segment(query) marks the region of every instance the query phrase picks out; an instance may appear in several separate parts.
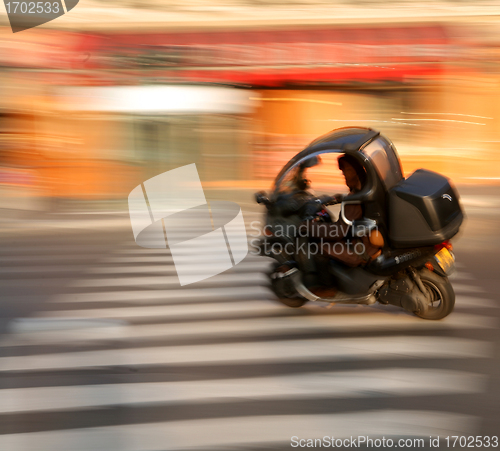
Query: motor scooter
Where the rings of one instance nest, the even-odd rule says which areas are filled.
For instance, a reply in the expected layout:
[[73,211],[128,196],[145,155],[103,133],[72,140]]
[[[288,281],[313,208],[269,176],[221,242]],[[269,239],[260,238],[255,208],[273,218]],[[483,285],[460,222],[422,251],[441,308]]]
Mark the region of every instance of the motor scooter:
[[[404,179],[400,159],[392,142],[376,130],[360,127],[344,127],[333,131],[315,140],[286,164],[276,177],[271,193],[258,192],[255,200],[266,207],[265,226],[258,246],[260,254],[275,260],[269,275],[270,286],[280,302],[290,307],[300,307],[309,301],[333,304],[389,304],[397,306],[424,319],[439,320],[450,314],[454,308],[455,293],[448,277],[455,269],[455,258],[450,240],[457,234],[464,219],[457,190],[448,178],[428,170],[420,169]],[[331,223],[334,219],[327,206],[341,203],[340,214],[349,230],[346,237],[354,243],[364,237],[379,249],[364,265],[352,267],[334,259],[328,260],[328,272],[331,276],[331,295],[315,294],[314,288],[322,283],[317,261],[309,251],[318,241],[300,232],[307,221]],[[346,196],[317,196],[312,192],[305,172],[320,163],[321,155],[332,154],[350,155],[360,163],[366,172],[366,180],[360,191]],[[362,204],[363,218],[352,221],[345,216],[345,207],[351,204]]]

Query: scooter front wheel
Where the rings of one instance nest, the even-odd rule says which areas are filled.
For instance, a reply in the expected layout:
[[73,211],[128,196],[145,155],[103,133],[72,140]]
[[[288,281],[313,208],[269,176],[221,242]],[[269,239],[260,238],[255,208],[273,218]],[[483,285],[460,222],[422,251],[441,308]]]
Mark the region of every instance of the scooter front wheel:
[[427,292],[426,294],[429,300],[429,304],[427,308],[424,312],[416,312],[415,314],[423,319],[434,320],[439,320],[444,318],[452,312],[455,304],[455,293],[448,279],[426,269],[422,269],[419,273],[421,281]]
[[289,307],[296,308],[302,307],[308,300],[302,297],[299,297],[293,284],[291,277],[292,272],[297,270],[284,262],[282,263],[276,263],[271,274],[271,288],[279,301],[283,304]]

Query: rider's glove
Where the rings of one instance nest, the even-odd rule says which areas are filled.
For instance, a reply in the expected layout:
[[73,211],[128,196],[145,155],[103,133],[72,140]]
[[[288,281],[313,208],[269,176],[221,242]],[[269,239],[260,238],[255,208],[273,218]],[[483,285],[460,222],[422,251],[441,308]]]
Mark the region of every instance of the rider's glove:
[[337,204],[342,202],[344,196],[341,194],[335,194],[334,196],[330,196],[326,195],[320,197],[319,200],[320,201],[322,205],[332,205]]
[[336,202],[337,204],[342,202],[345,196],[342,194],[334,194],[336,195],[332,196],[335,200],[335,204]]

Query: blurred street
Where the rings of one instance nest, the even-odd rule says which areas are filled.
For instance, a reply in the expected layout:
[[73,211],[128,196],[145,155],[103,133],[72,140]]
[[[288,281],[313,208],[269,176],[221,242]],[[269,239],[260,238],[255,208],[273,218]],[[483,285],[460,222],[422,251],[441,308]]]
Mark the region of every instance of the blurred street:
[[[189,287],[180,287],[168,251],[144,249],[135,245],[126,215],[70,215],[54,223],[41,219],[16,230],[14,220],[1,234],[1,312],[0,361],[2,396],[0,407],[0,449],[11,451],[34,449],[38,451],[69,450],[256,449],[290,449],[290,438],[350,437],[360,435],[395,437],[418,437],[458,435],[491,436],[498,434],[500,387],[500,347],[498,289],[498,188],[465,187],[461,191],[469,220],[454,244],[459,269],[452,279],[457,296],[455,311],[443,321],[424,321],[391,306],[338,306],[328,309],[310,303],[298,310],[279,305],[265,286],[266,259],[251,255],[230,271]],[[249,205],[243,209],[248,232],[251,221],[260,219],[260,209]]]
[[[500,151],[500,0],[161,0],[50,0],[40,12],[40,2],[5,2],[0,18],[0,338],[0,451],[225,451],[303,448],[300,439],[403,438],[407,449],[464,448],[463,440],[447,447],[446,436],[489,440],[492,449],[500,435]],[[413,246],[448,248],[451,236],[458,269],[451,279],[456,293],[455,311],[441,321],[422,320],[390,305],[323,305],[310,302],[297,310],[280,304],[268,286],[269,259],[256,256],[252,241],[263,224],[264,206],[255,204],[255,192],[269,191],[283,166],[314,140],[322,150],[345,152],[356,146],[357,182],[349,184],[335,153],[325,153],[304,172],[284,172],[273,226],[306,219],[294,198],[280,205],[290,190],[311,189],[310,195],[362,192],[365,224],[377,224],[369,239],[375,250],[362,256],[398,268],[421,251]],[[345,126],[362,128],[384,148],[358,147],[342,130],[338,148],[323,147],[325,134]],[[421,167],[450,179],[428,174],[417,183],[408,179]],[[459,230],[460,210],[451,185],[457,186],[466,217]],[[302,281],[310,289],[318,281],[310,271]],[[241,263],[246,249],[241,211],[251,251]],[[403,289],[391,292],[397,304]],[[165,249],[142,248],[153,243]]]

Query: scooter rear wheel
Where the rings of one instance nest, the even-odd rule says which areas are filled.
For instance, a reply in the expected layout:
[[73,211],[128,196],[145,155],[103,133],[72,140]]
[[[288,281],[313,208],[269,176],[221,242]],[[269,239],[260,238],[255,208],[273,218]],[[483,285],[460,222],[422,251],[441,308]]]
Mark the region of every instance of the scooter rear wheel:
[[416,315],[424,319],[433,320],[439,320],[444,318],[452,312],[455,304],[455,293],[448,279],[426,269],[422,269],[419,273],[420,278],[427,292],[427,296],[429,297],[430,303],[425,312],[415,312]]

